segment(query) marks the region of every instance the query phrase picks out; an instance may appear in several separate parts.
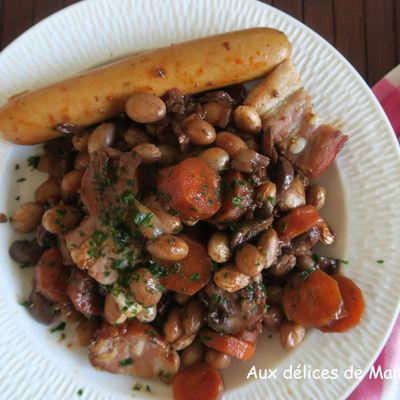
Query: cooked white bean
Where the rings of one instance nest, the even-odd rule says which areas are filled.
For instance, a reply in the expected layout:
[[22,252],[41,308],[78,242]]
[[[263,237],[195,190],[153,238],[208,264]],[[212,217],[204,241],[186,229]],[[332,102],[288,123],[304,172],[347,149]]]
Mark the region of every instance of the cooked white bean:
[[183,123],[184,129],[190,140],[194,145],[203,146],[210,144],[215,141],[216,135],[215,130],[211,124],[204,120],[200,119],[195,119],[191,118],[186,122]]
[[214,274],[213,279],[216,285],[222,289],[232,293],[244,288],[251,282],[250,277],[242,273],[233,265],[226,265],[217,270]]
[[62,197],[62,191],[60,183],[56,178],[50,177],[37,188],[35,192],[35,199],[38,203],[43,204],[55,199]]
[[145,323],[153,322],[155,319],[157,315],[157,306],[150,306],[152,307],[147,307],[142,310],[144,311],[142,311],[136,315],[136,319],[140,322]]
[[280,341],[283,348],[290,349],[295,347],[299,345],[303,340],[305,336],[305,328],[302,326],[293,322],[286,321],[281,324],[280,329]]
[[238,152],[242,149],[246,149],[247,147],[246,143],[238,136],[232,133],[227,131],[223,131],[216,135],[215,145],[221,148],[226,151],[231,158],[236,156]]
[[256,275],[261,272],[265,265],[265,258],[262,253],[258,250],[256,246],[246,243],[236,251],[235,263],[238,270],[242,273],[250,277]]
[[149,137],[145,132],[140,129],[135,127],[131,127],[125,131],[124,136],[125,141],[131,146],[135,146],[141,144],[150,142],[150,138]]
[[165,234],[147,242],[146,247],[147,250],[152,256],[165,261],[177,261],[181,260],[187,256],[189,251],[189,247],[184,240],[178,237],[171,235],[167,235]]
[[172,343],[180,337],[183,331],[182,323],[180,313],[178,308],[173,308],[169,313],[166,322],[164,323],[163,330],[165,337],[166,340],[170,343]]
[[19,233],[29,233],[34,231],[41,222],[44,211],[43,207],[39,204],[30,202],[22,205],[17,209],[12,218],[12,228]]
[[140,123],[151,123],[156,122],[164,118],[166,114],[166,106],[163,100],[156,96],[151,94],[145,93],[141,93],[132,95],[128,100],[125,105],[125,110],[128,116],[134,121]]
[[208,249],[208,254],[212,260],[218,263],[224,263],[229,260],[231,256],[231,252],[229,242],[229,237],[227,233],[223,232],[215,232],[210,238],[208,242],[207,251]]
[[173,164],[176,163],[179,157],[179,150],[174,146],[166,144],[159,144],[158,147],[161,154],[161,156],[159,160],[158,159],[158,164],[162,165],[163,166],[168,166]]
[[259,169],[268,166],[269,162],[269,158],[265,156],[250,149],[246,148],[247,149],[242,149],[238,151],[233,159],[231,164],[232,168],[238,171],[249,173],[254,172]]
[[159,220],[161,224],[163,232],[167,234],[177,233],[182,230],[182,223],[180,217],[175,213],[171,211],[167,211],[163,206],[156,195],[149,195],[144,199],[144,203],[146,207],[148,207]]
[[273,228],[269,228],[269,229],[263,232],[260,236],[258,240],[257,246],[259,251],[263,254],[265,262],[265,268],[269,268],[276,259],[278,255],[280,247],[279,244],[279,239],[277,233]]
[[205,150],[199,154],[199,157],[205,160],[211,168],[218,172],[221,172],[225,170],[229,167],[229,156],[226,151],[219,147],[212,147]]
[[217,369],[224,369],[230,366],[231,362],[231,357],[228,355],[224,353],[218,351],[211,348],[207,348],[205,355],[205,362],[209,365]]
[[182,324],[185,334],[196,334],[200,329],[203,324],[204,320],[205,313],[204,308],[199,299],[194,299],[189,301],[186,305],[182,317]]
[[86,169],[86,168],[89,164],[90,160],[90,156],[88,152],[84,151],[78,153],[74,161],[74,168],[77,170]]
[[159,160],[161,159],[161,152],[159,148],[155,145],[150,143],[145,143],[134,146],[132,150],[138,153],[142,159],[143,164],[153,164]]
[[162,289],[157,278],[146,268],[141,268],[134,270],[131,276],[130,289],[132,295],[134,299],[144,307],[149,307],[157,304],[161,297],[162,293]]
[[87,151],[90,134],[90,132],[80,132],[82,133],[77,133],[73,135],[72,136],[72,143],[75,150],[79,152],[83,151]]
[[307,204],[309,204],[314,205],[319,211],[324,206],[326,198],[326,191],[324,187],[320,185],[313,185],[308,188],[306,196],[307,198]]
[[110,123],[102,123],[96,127],[90,135],[87,146],[89,154],[102,149],[106,147],[110,147],[115,140],[116,136],[116,128],[114,124]]
[[246,133],[252,134],[256,134],[260,132],[262,127],[262,122],[260,117],[255,109],[249,106],[240,105],[236,108],[233,114],[233,118],[236,125],[240,130]]
[[181,354],[181,360],[183,365],[185,366],[189,366],[194,364],[197,362],[202,360],[204,355],[205,349],[205,347],[202,342],[198,337],[191,345],[184,349],[182,353]]
[[287,211],[302,206],[306,204],[305,191],[303,183],[297,176],[292,182],[288,189],[281,194],[278,204],[278,207],[283,211]]
[[326,222],[327,221],[320,221],[318,225],[320,233],[320,242],[326,245],[330,245],[334,243],[336,236],[332,229],[330,227]]
[[78,193],[79,190],[81,186],[81,182],[83,175],[85,171],[81,169],[82,170],[73,170],[66,173],[63,178],[61,182],[61,188],[63,192],[64,195],[69,195],[73,194]]
[[77,226],[80,218],[80,214],[78,210],[70,206],[59,205],[46,211],[43,215],[42,220],[42,224],[45,229],[49,232],[55,234],[63,233]]

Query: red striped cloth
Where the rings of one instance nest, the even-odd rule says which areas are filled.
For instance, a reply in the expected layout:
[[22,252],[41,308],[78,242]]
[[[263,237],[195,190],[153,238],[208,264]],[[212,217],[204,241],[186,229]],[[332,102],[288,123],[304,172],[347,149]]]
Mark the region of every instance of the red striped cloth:
[[[398,139],[400,140],[400,65],[379,82],[372,89],[386,113],[393,127]],[[400,399],[400,381],[397,379],[385,379],[371,377],[368,371],[366,376],[349,397],[348,400],[396,400]],[[398,318],[388,341],[374,364],[375,372],[379,366],[384,370],[395,370],[400,368],[400,318]]]

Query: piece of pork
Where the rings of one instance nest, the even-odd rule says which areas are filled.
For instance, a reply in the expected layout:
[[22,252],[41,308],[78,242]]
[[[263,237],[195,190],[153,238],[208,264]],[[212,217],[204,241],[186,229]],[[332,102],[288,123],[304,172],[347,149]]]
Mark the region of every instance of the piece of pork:
[[206,321],[209,327],[217,332],[229,334],[234,334],[244,330],[253,330],[257,322],[261,320],[265,312],[266,298],[265,292],[261,284],[253,283],[247,287],[236,292],[230,293],[220,288],[211,282],[204,289],[201,294],[201,299],[205,305],[206,309]]
[[131,321],[118,326],[112,326],[105,322],[96,335],[94,340],[89,347],[89,359],[91,363],[95,368],[118,374],[122,374],[154,379],[158,377],[165,381],[169,381],[178,371],[180,364],[180,360],[177,352],[171,349],[166,341],[162,339],[156,330],[152,326],[135,321]]

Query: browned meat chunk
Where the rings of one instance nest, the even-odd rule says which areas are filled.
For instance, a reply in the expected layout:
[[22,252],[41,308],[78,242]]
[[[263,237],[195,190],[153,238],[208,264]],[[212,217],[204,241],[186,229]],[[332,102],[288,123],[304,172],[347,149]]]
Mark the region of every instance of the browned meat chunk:
[[218,332],[229,334],[234,334],[244,330],[251,330],[255,327],[256,323],[262,319],[266,308],[266,296],[262,284],[252,283],[245,288],[233,293],[225,291],[218,287],[213,282],[206,286],[201,294],[201,298],[206,307],[206,320],[209,327]]
[[155,378],[159,377],[163,380],[169,380],[178,371],[180,363],[179,357],[176,351],[172,350],[152,326],[140,323],[135,321],[132,321],[119,326],[114,326],[104,323],[102,327],[97,333],[94,341],[89,348],[89,360],[94,367],[113,373],[144,377],[147,378]]

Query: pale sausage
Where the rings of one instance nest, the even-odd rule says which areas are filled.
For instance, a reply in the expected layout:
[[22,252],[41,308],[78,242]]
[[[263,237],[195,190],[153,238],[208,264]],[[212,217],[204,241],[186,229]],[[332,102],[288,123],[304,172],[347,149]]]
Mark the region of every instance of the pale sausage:
[[20,144],[36,144],[62,135],[55,127],[67,123],[82,127],[92,125],[124,111],[124,103],[134,93],[150,93],[160,96],[170,89],[177,88],[186,94],[196,93],[258,78],[264,76],[291,54],[291,44],[282,32],[268,28],[253,28],[190,41],[133,56],[109,65],[86,72],[80,75],[46,87],[14,97],[0,109],[0,133],[4,139]]

